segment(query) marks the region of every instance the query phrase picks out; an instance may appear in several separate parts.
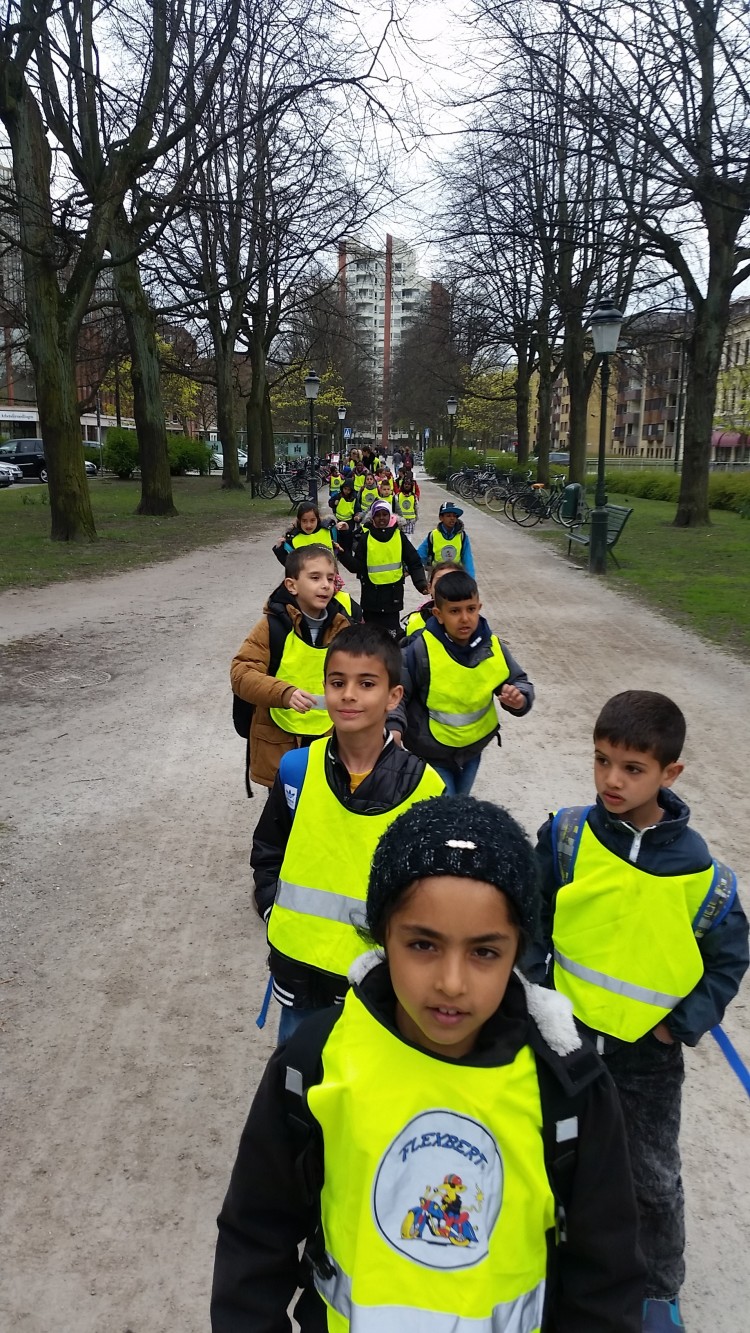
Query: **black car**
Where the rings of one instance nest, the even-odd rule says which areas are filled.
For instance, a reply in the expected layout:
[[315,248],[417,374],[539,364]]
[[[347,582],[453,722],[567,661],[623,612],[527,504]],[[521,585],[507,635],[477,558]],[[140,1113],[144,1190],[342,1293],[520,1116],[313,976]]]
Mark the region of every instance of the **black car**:
[[0,460],[13,463],[20,467],[25,478],[37,477],[43,482],[47,482],[48,476],[44,453],[43,441],[39,439],[22,438],[4,441],[0,444]]

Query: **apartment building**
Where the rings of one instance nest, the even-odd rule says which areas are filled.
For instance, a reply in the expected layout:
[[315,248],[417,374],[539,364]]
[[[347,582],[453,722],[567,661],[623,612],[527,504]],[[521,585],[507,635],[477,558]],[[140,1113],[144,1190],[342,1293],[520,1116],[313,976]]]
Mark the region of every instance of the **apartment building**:
[[378,421],[373,423],[374,438],[380,435],[383,447],[387,448],[390,431],[389,410],[391,366],[403,334],[430,301],[433,284],[418,273],[416,253],[409,245],[388,234],[384,250],[377,250],[356,239],[347,239],[339,243],[338,274],[340,298],[357,322],[363,347],[370,361]]

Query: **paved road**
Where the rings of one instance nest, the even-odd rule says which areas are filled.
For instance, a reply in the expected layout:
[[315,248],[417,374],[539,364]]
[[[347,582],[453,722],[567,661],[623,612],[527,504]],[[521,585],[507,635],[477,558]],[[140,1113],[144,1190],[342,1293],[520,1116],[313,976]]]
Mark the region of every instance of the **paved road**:
[[[244,540],[120,577],[0,597],[0,793],[0,1039],[4,1045],[0,1329],[15,1333],[198,1333],[206,1328],[214,1226],[247,1105],[273,1038],[254,1025],[264,986],[265,940],[251,909],[246,853],[260,801],[247,802],[242,784],[242,745],[231,729],[227,665],[280,571],[269,550],[274,533],[261,525]],[[487,615],[538,684],[538,704],[527,720],[507,720],[502,751],[492,746],[483,763],[476,793],[507,803],[532,832],[555,804],[589,799],[592,721],[606,696],[629,685],[663,689],[680,700],[689,719],[687,770],[679,788],[696,810],[696,823],[748,884],[750,861],[746,758],[750,750],[750,669],[576,571],[528,534],[471,509],[468,518]],[[690,1329],[746,1333],[749,1284],[744,1257],[750,1249],[750,1104],[710,1038],[689,1055],[684,1140],[689,1211],[689,1279],[685,1302]],[[749,1061],[747,988],[726,1026]],[[425,484],[419,534],[437,508],[442,492]]]

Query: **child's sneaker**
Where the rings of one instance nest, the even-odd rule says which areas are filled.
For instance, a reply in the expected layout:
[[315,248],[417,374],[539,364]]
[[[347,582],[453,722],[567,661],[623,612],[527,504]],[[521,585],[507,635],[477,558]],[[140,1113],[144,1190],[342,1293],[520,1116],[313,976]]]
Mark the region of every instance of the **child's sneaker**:
[[679,1308],[679,1300],[645,1299],[643,1309],[643,1333],[675,1333],[680,1330],[684,1332],[685,1328]]

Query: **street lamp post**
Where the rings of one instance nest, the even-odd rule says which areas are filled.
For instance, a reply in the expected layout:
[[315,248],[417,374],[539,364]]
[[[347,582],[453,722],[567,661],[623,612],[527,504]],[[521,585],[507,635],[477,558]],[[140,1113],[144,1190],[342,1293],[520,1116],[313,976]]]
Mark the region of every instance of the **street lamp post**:
[[606,574],[608,517],[606,508],[605,467],[607,413],[610,369],[609,358],[616,351],[623,317],[610,298],[604,298],[592,315],[590,323],[595,353],[601,357],[601,403],[599,444],[595,508],[592,513],[589,552],[589,572],[596,574]]
[[455,433],[455,419],[458,407],[458,401],[454,396],[450,396],[447,401],[446,406],[449,417],[449,425],[450,429],[449,442],[449,466],[452,462],[452,455]]
[[320,387],[320,378],[311,370],[305,378],[304,382],[305,392],[309,405],[309,455],[311,468],[310,487],[310,499],[317,504],[318,500],[318,490],[316,469],[314,421],[314,406]]
[[340,426],[339,461],[339,467],[343,466],[344,452],[344,423],[346,416],[346,406],[340,405],[337,409],[337,413]]

